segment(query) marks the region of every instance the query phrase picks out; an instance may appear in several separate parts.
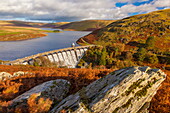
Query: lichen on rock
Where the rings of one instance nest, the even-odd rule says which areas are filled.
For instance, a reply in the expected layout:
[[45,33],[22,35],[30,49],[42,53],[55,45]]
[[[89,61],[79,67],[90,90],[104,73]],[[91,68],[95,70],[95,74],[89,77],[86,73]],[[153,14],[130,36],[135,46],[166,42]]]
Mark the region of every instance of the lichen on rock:
[[[78,113],[92,113],[90,112],[99,113],[136,113],[139,111],[143,111],[147,112],[148,104],[147,103],[149,103],[161,84],[165,79],[166,75],[165,73],[158,69],[152,69],[149,67],[139,67],[135,66],[137,67],[131,67],[122,69],[111,73],[105,77],[98,80],[97,80],[86,87],[85,87],[75,94],[69,96],[64,99],[49,112],[52,113],[58,113],[63,110],[67,112]],[[145,107],[146,105],[147,104],[147,107]]]

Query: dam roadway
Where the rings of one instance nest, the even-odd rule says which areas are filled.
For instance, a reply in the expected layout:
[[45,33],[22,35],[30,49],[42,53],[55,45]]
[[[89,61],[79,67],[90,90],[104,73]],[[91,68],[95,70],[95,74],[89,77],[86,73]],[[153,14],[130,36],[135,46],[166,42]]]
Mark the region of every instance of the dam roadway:
[[30,56],[23,58],[8,62],[8,63],[5,64],[8,65],[34,65],[35,61],[41,57],[42,59],[42,57],[48,60],[52,63],[57,64],[59,66],[65,66],[69,68],[75,68],[79,62],[82,57],[83,57],[85,53],[88,49],[88,48],[93,46],[95,45],[90,45],[88,46],[81,46],[66,48],[55,50],[50,51],[42,53],[40,53]]

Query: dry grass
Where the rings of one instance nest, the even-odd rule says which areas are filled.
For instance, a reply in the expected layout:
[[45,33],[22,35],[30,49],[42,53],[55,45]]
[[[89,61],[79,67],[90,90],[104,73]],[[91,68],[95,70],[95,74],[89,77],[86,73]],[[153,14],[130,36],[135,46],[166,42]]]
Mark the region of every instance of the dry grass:
[[[7,107],[11,100],[35,86],[42,83],[50,80],[61,79],[65,79],[71,82],[72,86],[69,94],[72,94],[76,92],[81,89],[81,88],[86,86],[92,82],[106,75],[115,70],[101,69],[74,69],[54,68],[39,67],[27,66],[2,66],[1,64],[0,68],[0,72],[4,71],[13,74],[13,73],[18,71],[31,72],[31,73],[20,77],[16,77],[8,80],[4,82],[0,82],[0,92],[1,90],[0,97],[0,106],[1,104],[0,111],[6,111],[5,107],[6,108]],[[168,113],[170,110],[170,71],[166,70],[162,70],[167,74],[167,76],[166,80],[162,83],[162,85],[157,92],[157,93],[154,97],[151,102],[151,105],[149,109],[151,113]],[[35,103],[31,99],[29,102],[30,110],[33,111],[35,110],[31,103]],[[38,103],[34,106],[42,104],[40,103],[45,101],[42,99],[38,101]],[[163,65],[155,65],[155,67],[159,68],[163,67]],[[22,109],[17,107],[16,111],[21,111]],[[47,103],[47,109],[48,109],[50,101],[48,99],[49,103]],[[145,64],[153,67],[154,65]]]
[[38,28],[30,27],[23,27],[15,26],[11,23],[4,21],[0,21],[0,41],[10,41],[23,40],[35,38],[46,36],[45,31],[42,30]]
[[[74,69],[54,68],[40,67],[26,66],[4,66],[0,65],[0,72],[4,71],[12,74],[17,71],[32,72],[28,74],[20,77],[15,77],[11,79],[7,80],[3,82],[0,82],[0,112],[7,112],[7,109],[6,109],[10,103],[11,100],[25,92],[34,87],[44,82],[57,79],[64,79],[69,80],[72,85],[69,94],[72,94],[76,92],[81,89],[81,88],[86,86],[92,82],[104,76],[113,71],[114,70],[102,69],[93,69],[95,70],[89,69]],[[30,101],[30,103],[28,103],[30,107],[29,109],[33,109],[30,111],[34,111],[32,104],[30,105],[34,101]],[[37,105],[41,104],[42,100],[44,103],[44,101],[42,98],[37,104]],[[14,109],[20,111],[22,107],[20,108]]]
[[[95,41],[102,41],[106,43],[118,43],[123,41],[120,41],[125,39],[126,40],[122,42],[127,44],[126,45],[131,42],[136,42],[140,44],[144,44],[147,38],[151,36],[154,37],[155,37],[155,48],[157,48],[159,50],[160,47],[162,52],[169,51],[170,51],[170,36],[169,38],[170,31],[169,27],[170,23],[170,9],[165,9],[167,10],[163,10],[152,12],[150,13],[137,15],[118,20],[110,24],[105,27],[91,33],[79,39],[77,42],[78,43],[83,44],[81,43],[87,44],[85,43],[95,44]],[[133,49],[133,45],[132,47],[128,49],[132,49],[131,48]]]
[[151,105],[149,109],[150,113],[169,113],[170,111],[170,71],[166,70],[163,71],[167,74],[167,76],[166,80],[162,83],[162,85],[159,89],[154,97],[151,102]]

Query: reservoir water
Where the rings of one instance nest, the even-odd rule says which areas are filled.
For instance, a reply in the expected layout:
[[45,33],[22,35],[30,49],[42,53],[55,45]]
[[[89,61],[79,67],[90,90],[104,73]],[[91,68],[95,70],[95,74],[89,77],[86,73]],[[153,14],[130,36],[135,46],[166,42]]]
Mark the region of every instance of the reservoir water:
[[60,33],[46,33],[49,35],[44,37],[27,40],[21,41],[16,41],[4,42],[0,42],[0,60],[14,60],[28,56],[48,51],[59,49],[70,47],[71,47],[71,44],[74,43],[78,46],[76,43],[76,40],[85,35],[89,34],[91,32],[83,31],[64,31]]

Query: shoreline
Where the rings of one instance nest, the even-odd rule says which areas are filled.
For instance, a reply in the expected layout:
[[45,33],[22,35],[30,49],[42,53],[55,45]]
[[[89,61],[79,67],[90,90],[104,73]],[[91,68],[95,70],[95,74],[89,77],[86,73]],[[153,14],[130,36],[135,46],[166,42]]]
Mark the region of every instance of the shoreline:
[[13,40],[5,40],[1,41],[0,39],[0,42],[9,42],[22,41],[35,39],[43,37],[48,36],[48,34],[43,33],[38,35],[42,35],[43,36],[38,36],[30,38],[26,38]]

